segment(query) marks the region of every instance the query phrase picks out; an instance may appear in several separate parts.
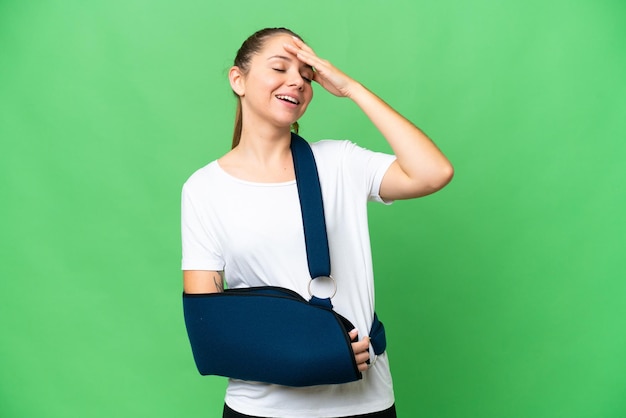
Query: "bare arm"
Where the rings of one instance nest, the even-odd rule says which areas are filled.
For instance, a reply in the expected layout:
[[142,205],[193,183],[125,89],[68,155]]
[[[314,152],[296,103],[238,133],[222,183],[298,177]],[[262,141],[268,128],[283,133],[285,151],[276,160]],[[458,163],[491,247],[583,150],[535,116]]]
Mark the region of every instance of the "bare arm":
[[224,291],[223,280],[223,272],[198,270],[187,270],[183,272],[183,282],[184,292],[188,294],[207,293],[215,293]]
[[453,175],[453,168],[450,162],[431,140],[418,128],[383,101],[359,83],[355,83],[351,90],[350,97],[365,113],[389,143],[397,159],[390,167],[384,177],[380,189],[380,194],[383,199],[393,200],[420,197],[434,192],[445,186],[451,179]]
[[390,200],[413,198],[430,194],[444,187],[453,177],[453,168],[450,162],[430,139],[418,128],[381,99],[362,85],[337,69],[329,62],[318,57],[311,48],[295,37],[293,44],[286,44],[285,49],[290,52],[296,54],[299,59],[315,68],[314,80],[332,94],[352,99],[368,117],[391,146],[397,159],[388,170],[383,179],[380,190],[381,198]]

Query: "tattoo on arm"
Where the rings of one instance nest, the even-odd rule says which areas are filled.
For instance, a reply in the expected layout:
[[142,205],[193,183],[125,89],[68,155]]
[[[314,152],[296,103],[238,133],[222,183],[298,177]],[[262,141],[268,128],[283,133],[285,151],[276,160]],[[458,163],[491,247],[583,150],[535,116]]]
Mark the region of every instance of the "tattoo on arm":
[[223,292],[224,290],[223,278],[222,274],[214,274],[213,277],[214,283],[216,287],[216,291],[219,292]]

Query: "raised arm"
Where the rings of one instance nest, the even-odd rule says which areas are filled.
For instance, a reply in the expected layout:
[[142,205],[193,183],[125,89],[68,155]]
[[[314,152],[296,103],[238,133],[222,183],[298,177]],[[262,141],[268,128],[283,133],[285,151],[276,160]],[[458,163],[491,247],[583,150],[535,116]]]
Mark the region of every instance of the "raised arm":
[[335,96],[350,98],[360,107],[389,143],[397,159],[388,170],[383,179],[380,190],[381,197],[386,200],[407,199],[428,195],[442,188],[451,180],[454,171],[450,162],[432,141],[417,127],[368,89],[336,68],[329,62],[318,57],[312,49],[299,39],[294,38],[292,44],[285,44],[285,49],[294,54],[301,60],[315,69],[314,80]]

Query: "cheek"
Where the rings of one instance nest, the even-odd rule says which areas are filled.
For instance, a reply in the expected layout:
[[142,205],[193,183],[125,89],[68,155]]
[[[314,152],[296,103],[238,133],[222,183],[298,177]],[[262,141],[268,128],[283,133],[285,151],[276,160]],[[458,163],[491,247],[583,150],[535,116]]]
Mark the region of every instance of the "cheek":
[[307,110],[309,105],[310,105],[313,98],[313,94],[312,93],[307,96],[305,105],[302,108],[302,114],[301,112],[302,116],[306,111]]
[[314,93],[313,89],[311,85],[309,85],[306,93],[307,97],[307,102],[311,102],[313,98],[314,94]]
[[281,82],[271,73],[265,73],[267,74],[257,75],[254,80],[254,86],[250,88],[252,88],[260,94],[265,94],[268,92],[272,92],[277,89],[281,86]]

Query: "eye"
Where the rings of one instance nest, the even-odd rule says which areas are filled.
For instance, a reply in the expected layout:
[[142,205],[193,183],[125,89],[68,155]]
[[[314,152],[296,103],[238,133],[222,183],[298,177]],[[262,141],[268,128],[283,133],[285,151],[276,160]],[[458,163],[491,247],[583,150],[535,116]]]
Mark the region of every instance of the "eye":
[[285,69],[277,68],[273,68],[273,70],[279,72],[283,73],[287,71]]
[[308,83],[311,83],[313,78],[313,74],[310,72],[308,71],[304,71],[306,72],[301,73],[301,77]]

